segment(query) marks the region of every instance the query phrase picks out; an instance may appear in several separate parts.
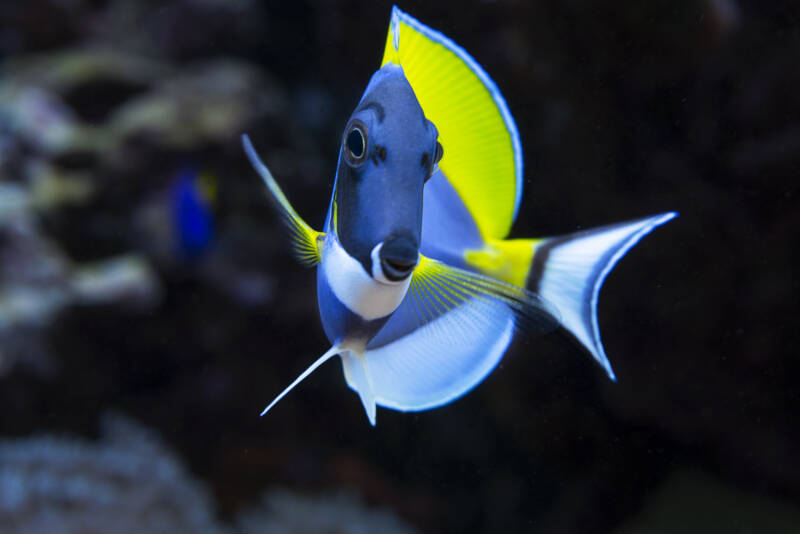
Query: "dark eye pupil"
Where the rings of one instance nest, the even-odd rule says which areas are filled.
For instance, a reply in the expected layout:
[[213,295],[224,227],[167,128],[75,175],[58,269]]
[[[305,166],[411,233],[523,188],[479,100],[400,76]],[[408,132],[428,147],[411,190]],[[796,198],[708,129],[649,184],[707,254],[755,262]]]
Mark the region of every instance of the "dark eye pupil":
[[348,150],[355,159],[363,158],[365,146],[363,132],[358,128],[353,128],[348,135],[346,140],[347,148]]

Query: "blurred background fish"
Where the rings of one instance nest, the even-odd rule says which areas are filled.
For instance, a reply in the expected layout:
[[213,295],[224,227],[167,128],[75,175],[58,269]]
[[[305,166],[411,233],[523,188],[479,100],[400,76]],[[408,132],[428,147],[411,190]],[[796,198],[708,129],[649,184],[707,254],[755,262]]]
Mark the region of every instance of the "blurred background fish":
[[185,164],[178,172],[170,188],[170,196],[171,220],[173,228],[175,243],[175,251],[181,257],[188,260],[195,259],[207,251],[213,242],[214,232],[214,208],[217,192],[217,180],[211,173],[200,173],[192,166]]

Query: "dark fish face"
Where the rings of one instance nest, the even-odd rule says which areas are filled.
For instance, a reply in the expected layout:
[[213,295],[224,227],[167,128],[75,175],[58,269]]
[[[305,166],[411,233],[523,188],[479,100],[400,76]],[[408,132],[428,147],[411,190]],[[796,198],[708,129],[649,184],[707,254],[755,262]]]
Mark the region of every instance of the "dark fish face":
[[408,277],[418,262],[421,232],[423,187],[441,156],[442,149],[437,140],[438,134],[436,127],[426,119],[413,91],[399,66],[388,64],[374,74],[360,102],[350,118],[344,131],[340,153],[335,196],[335,229],[340,242],[348,254],[358,260],[373,278],[389,283],[402,281]]

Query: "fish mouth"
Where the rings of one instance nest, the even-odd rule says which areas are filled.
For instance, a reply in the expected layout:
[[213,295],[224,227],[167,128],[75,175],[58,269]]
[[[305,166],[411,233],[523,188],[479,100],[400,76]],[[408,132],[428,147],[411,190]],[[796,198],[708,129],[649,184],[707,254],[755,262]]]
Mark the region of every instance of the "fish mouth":
[[412,239],[402,236],[389,238],[380,245],[378,249],[378,255],[380,263],[380,270],[383,276],[390,282],[399,282],[404,280],[411,274],[418,263],[419,259],[419,255],[418,248]]
[[413,270],[416,265],[416,261],[412,261],[393,259],[381,258],[381,267],[386,278],[392,281],[400,281],[406,278]]

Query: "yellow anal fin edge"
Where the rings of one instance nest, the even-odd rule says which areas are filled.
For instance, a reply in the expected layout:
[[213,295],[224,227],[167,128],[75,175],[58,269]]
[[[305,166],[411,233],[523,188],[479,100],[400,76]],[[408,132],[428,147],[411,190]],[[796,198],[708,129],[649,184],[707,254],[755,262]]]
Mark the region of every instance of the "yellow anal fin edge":
[[485,275],[519,287],[526,287],[527,281],[536,247],[542,241],[538,239],[523,239],[505,240],[489,239],[482,249],[464,251],[464,260],[469,265]]
[[295,211],[268,169],[260,159],[247,135],[243,133],[242,140],[244,149],[252,165],[262,178],[271,194],[272,199],[276,205],[284,221],[290,232],[294,255],[301,264],[308,266],[314,266],[321,261],[319,246],[319,239],[325,235],[311,228]]
[[505,101],[495,84],[471,56],[447,37],[423,24],[395,7],[393,11],[382,64],[391,62],[401,66],[426,116],[437,127],[445,153],[439,164],[473,216],[484,239],[506,237],[517,213],[522,193],[522,151],[516,126]]

